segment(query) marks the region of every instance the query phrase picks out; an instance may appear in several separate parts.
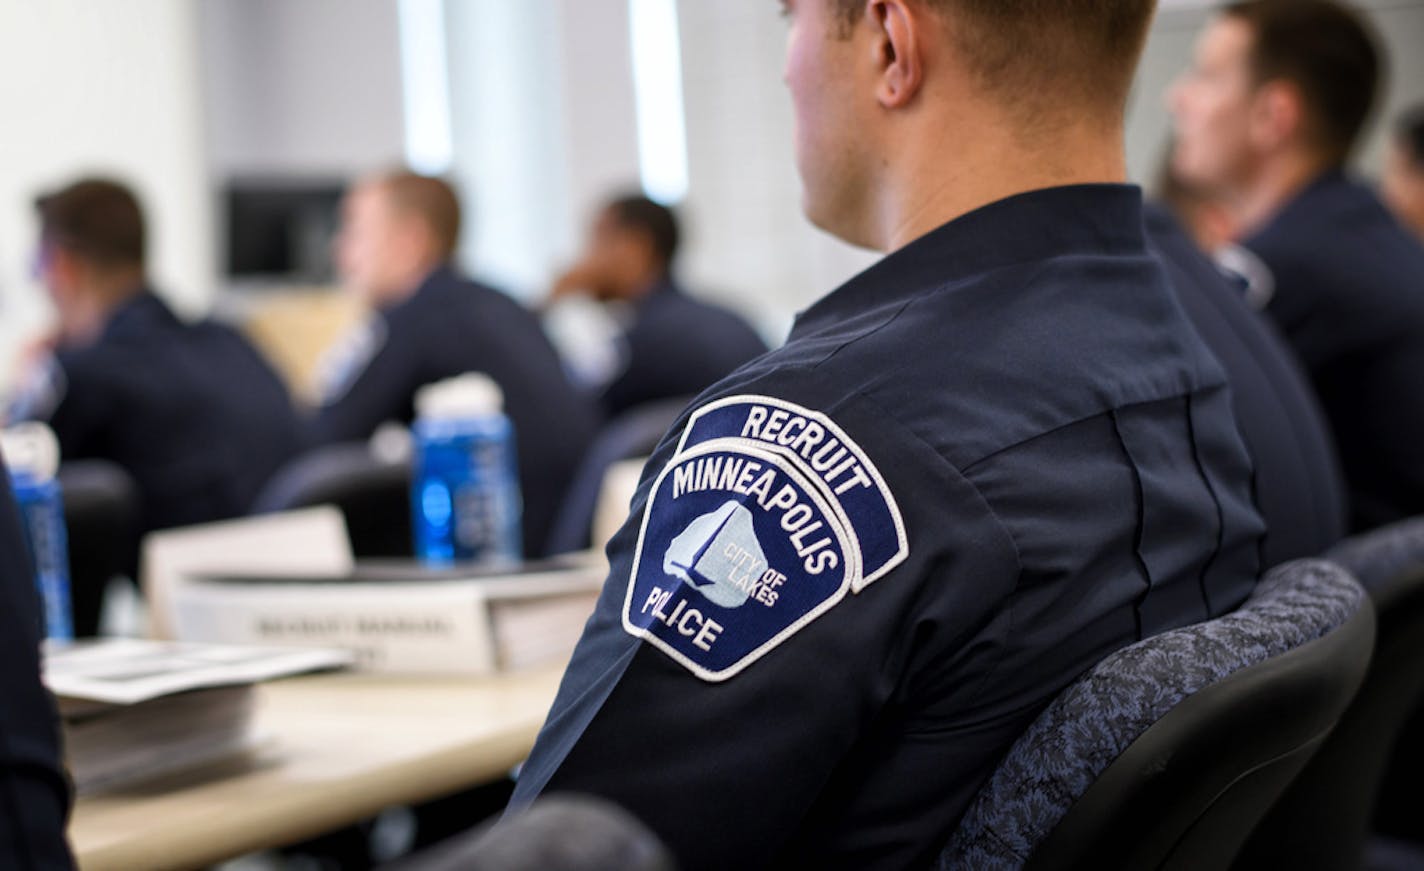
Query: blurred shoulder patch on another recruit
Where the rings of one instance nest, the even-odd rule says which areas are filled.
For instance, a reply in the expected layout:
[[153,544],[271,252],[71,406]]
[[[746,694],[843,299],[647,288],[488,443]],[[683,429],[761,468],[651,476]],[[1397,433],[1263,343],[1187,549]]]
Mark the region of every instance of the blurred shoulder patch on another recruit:
[[317,394],[321,405],[328,405],[343,397],[349,391],[365,369],[386,344],[388,336],[388,328],[384,318],[373,313],[348,330],[328,352],[319,361],[316,373]]
[[907,557],[908,543],[900,511],[882,476],[863,450],[824,414],[771,397],[737,396],[713,402],[692,415],[676,453],[654,483],[645,513],[623,615],[624,630],[653,644],[705,681],[721,681],[734,676],[851,594],[859,593]]
[[67,392],[68,382],[63,367],[52,354],[46,354],[25,368],[16,386],[5,415],[10,422],[27,421],[48,422],[59,408]]

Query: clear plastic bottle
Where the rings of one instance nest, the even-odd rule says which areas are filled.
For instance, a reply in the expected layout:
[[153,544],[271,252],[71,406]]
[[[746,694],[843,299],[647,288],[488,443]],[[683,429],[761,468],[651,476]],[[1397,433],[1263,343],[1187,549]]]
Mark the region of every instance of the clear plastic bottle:
[[36,572],[36,582],[43,608],[45,636],[50,640],[63,643],[73,640],[67,536],[61,491],[56,476],[60,451],[53,433],[44,424],[26,423],[9,428],[0,434],[11,483],[19,509],[25,538]]
[[502,411],[502,392],[488,376],[471,373],[421,388],[415,399],[417,418],[413,428],[415,448],[411,496],[416,556],[428,564],[447,565],[458,561],[510,565],[521,558],[521,516],[522,510],[512,424]]

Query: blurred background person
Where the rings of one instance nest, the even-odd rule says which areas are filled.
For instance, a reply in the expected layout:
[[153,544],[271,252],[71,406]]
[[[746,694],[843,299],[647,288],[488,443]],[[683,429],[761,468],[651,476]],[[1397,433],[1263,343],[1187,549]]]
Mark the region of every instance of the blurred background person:
[[134,478],[140,497],[139,532],[226,518],[246,513],[258,488],[297,448],[296,418],[283,385],[254,349],[233,331],[216,323],[188,326],[175,315],[151,287],[146,270],[146,224],[138,200],[125,185],[106,179],[83,179],[35,201],[41,227],[35,266],[59,321],[55,334],[32,352],[18,381],[22,386],[8,409],[8,421],[41,420],[55,430],[64,460],[97,459],[115,462]]
[[551,521],[598,422],[594,402],[569,383],[558,357],[534,315],[505,294],[460,275],[452,263],[460,233],[461,208],[454,190],[444,181],[406,171],[394,171],[369,178],[352,189],[343,203],[335,256],[342,281],[372,312],[330,353],[321,403],[309,425],[309,441],[317,445],[367,439],[384,422],[410,423],[414,416],[414,396],[419,387],[468,372],[481,372],[492,378],[503,392],[505,410],[514,425],[522,497],[525,556],[541,555]]
[[674,267],[682,233],[675,212],[643,195],[618,195],[605,204],[591,225],[579,260],[556,281],[549,301],[553,303],[580,294],[602,303],[618,327],[612,369],[599,387],[602,409],[609,417],[641,404],[680,397],[691,398],[744,363],[765,352],[768,348],[750,324],[732,311],[695,299],[675,280]]
[[1390,142],[1382,186],[1384,197],[1401,221],[1424,241],[1424,104],[1403,113],[1397,121]]
[[1305,364],[1333,427],[1350,490],[1353,528],[1364,529],[1424,511],[1424,392],[1419,373],[1424,371],[1424,248],[1407,234],[1370,189],[1347,178],[1344,169],[1375,101],[1381,65],[1374,38],[1353,10],[1326,0],[1256,0],[1225,6],[1199,39],[1192,68],[1175,86],[1169,100],[1176,127],[1174,169],[1187,181],[1226,198],[1239,223],[1240,243],[1266,263],[1275,284],[1267,309]]

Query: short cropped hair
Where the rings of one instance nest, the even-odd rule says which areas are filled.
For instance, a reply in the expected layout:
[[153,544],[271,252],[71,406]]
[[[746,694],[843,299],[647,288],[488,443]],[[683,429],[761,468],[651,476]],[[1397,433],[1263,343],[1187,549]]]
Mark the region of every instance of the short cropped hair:
[[[955,44],[985,88],[1001,95],[1009,106],[1022,107],[1036,116],[1047,105],[1063,105],[1065,96],[1073,102],[1064,108],[1080,113],[1084,107],[1120,114],[1124,109],[1157,0],[919,0],[928,7],[953,19]],[[844,26],[851,28],[865,13],[867,0],[834,0]]]
[[1254,35],[1250,59],[1253,77],[1258,85],[1274,80],[1287,80],[1298,88],[1305,103],[1316,144],[1330,161],[1343,163],[1355,148],[1377,97],[1381,75],[1381,57],[1373,35],[1355,11],[1331,0],[1247,0],[1226,5],[1221,14],[1247,23]]
[[413,215],[425,223],[433,235],[442,258],[452,258],[458,246],[462,220],[459,199],[452,186],[442,179],[404,170],[396,170],[375,179],[387,196],[390,203],[397,210]]
[[130,188],[117,181],[101,178],[85,178],[59,190],[36,197],[35,204],[41,227],[41,237],[45,244],[57,245],[102,268],[143,268],[146,251],[146,228],[143,214],[137,198]]
[[644,234],[650,241],[655,255],[665,268],[670,267],[676,255],[680,241],[679,223],[673,210],[644,196],[635,194],[621,196],[611,200],[607,206],[607,211],[620,226]]
[[1412,164],[1421,171],[1424,171],[1424,103],[1403,113],[1398,119],[1395,126],[1395,135]]

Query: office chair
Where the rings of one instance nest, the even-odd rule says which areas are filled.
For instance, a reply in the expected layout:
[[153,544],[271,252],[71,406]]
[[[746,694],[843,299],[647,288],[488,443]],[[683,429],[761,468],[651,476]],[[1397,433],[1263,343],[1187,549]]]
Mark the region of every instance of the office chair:
[[552,555],[583,550],[590,546],[590,531],[604,477],[610,466],[620,461],[650,455],[690,402],[691,396],[644,404],[627,410],[604,426],[586,453],[567,491],[550,533],[545,552]]
[[268,513],[323,504],[333,504],[343,512],[354,555],[358,558],[389,557],[410,557],[413,553],[409,494],[412,473],[409,461],[381,458],[363,441],[318,448],[293,460],[277,472],[258,497],[252,513]]
[[676,861],[653,832],[621,807],[602,799],[574,794],[557,794],[539,799],[529,808],[506,819],[492,821],[467,834],[458,836],[394,865],[387,871],[463,871],[467,869],[496,869],[506,871],[675,871]]
[[79,460],[62,463],[56,475],[62,496],[67,535],[73,627],[76,637],[89,637],[98,634],[105,592],[111,579],[120,576],[135,578],[137,571],[140,503],[136,483],[123,468],[111,462],[100,460]]
[[1424,518],[1416,518],[1353,537],[1331,549],[1327,557],[1353,572],[1370,595],[1377,617],[1375,652],[1363,685],[1331,735],[1252,835],[1237,864],[1240,868],[1353,869],[1361,867],[1376,805],[1394,824],[1383,827],[1391,834],[1418,841],[1424,831],[1417,796],[1420,759],[1411,739],[1424,733],[1405,726],[1424,698]]
[[1215,869],[1228,867],[1244,839],[1324,739],[1358,688],[1368,664],[1374,637],[1374,617],[1368,597],[1344,569],[1324,561],[1302,559],[1270,571],[1238,611],[1207,622],[1163,633],[1110,655],[1058,696],[1015,744],[971,806],[940,859],[940,869],[1026,868],[1041,871],[1072,868]]

